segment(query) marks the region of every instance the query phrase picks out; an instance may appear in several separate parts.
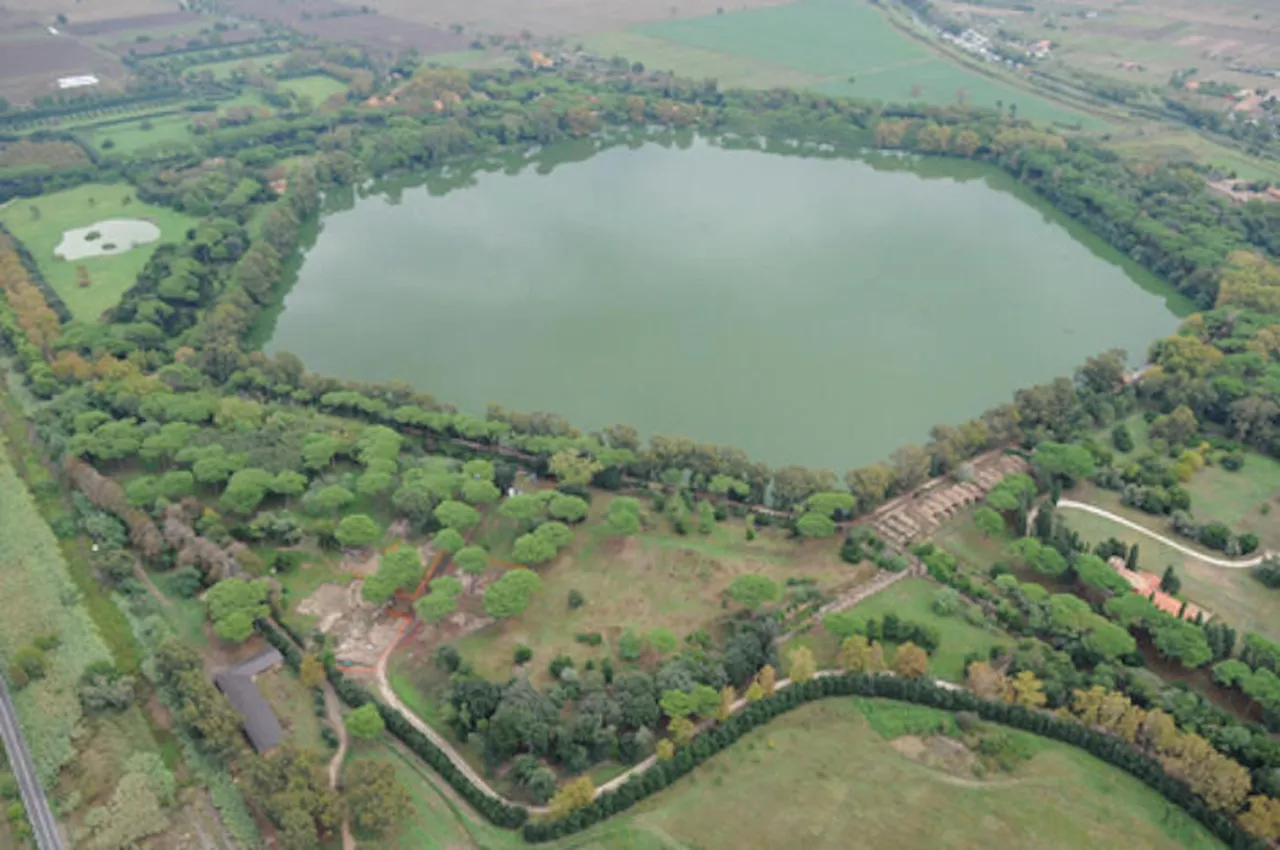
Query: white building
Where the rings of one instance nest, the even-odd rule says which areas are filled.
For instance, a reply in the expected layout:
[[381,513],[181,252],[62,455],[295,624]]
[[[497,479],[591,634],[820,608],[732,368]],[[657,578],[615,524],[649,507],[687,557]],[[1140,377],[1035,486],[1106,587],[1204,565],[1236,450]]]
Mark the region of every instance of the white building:
[[88,75],[75,76],[60,78],[58,80],[58,87],[63,90],[98,85],[100,81],[95,75],[90,74]]

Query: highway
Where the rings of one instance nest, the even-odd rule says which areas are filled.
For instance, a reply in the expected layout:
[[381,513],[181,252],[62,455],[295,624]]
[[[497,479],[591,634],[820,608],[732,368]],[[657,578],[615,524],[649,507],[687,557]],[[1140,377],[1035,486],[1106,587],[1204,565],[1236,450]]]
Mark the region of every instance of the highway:
[[41,784],[38,779],[5,681],[0,676],[0,738],[3,742],[10,764],[18,783],[22,801],[25,807],[39,850],[65,850],[65,846]]

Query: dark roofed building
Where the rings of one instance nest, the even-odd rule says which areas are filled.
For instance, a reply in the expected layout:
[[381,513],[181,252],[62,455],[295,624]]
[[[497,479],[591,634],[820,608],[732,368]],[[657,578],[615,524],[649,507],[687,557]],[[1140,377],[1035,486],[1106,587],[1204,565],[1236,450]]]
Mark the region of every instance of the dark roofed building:
[[275,667],[284,660],[277,649],[272,648],[249,659],[241,664],[223,671],[215,676],[215,684],[226,696],[233,708],[242,715],[244,732],[253,747],[260,753],[273,749],[284,738],[284,732],[276,716],[254,681],[254,677]]

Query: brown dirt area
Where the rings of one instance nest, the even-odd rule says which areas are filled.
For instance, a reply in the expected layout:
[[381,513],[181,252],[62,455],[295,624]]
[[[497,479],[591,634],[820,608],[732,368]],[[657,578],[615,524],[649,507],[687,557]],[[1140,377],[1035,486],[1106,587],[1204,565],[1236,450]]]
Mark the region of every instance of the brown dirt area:
[[981,760],[960,741],[946,736],[936,735],[925,737],[914,735],[907,735],[891,740],[891,746],[907,759],[958,778],[972,779]]
[[92,73],[97,75],[105,87],[111,86],[112,82],[123,77],[124,69],[120,63],[71,38],[45,35],[41,38],[6,42],[0,48],[0,94],[13,102],[24,102],[43,94],[53,94],[58,91],[56,81],[60,77]]
[[361,13],[357,4],[348,5],[328,0],[312,0],[304,5],[264,3],[259,0],[232,0],[231,7],[238,14],[253,18],[274,20],[299,31],[325,39],[360,43],[371,49],[393,52],[414,48],[424,54],[465,50],[471,39],[430,24],[439,17],[433,12],[437,4],[410,3],[406,7],[418,10],[420,14],[397,19],[377,12]]
[[539,36],[579,35],[614,30],[634,24],[664,20],[712,15],[720,8],[730,11],[789,4],[795,0],[739,0],[732,2],[716,0],[555,0],[441,0],[428,4],[415,0],[380,0],[376,7],[386,15],[404,20],[446,26],[457,23],[483,33],[516,33],[526,29]]
[[360,594],[363,582],[355,581],[349,585],[325,584],[299,603],[296,610],[300,613],[317,617],[317,629],[335,639],[335,656],[341,662],[358,667],[373,667],[387,649],[398,639],[403,622],[385,615],[379,616],[377,606],[364,602]]
[[64,28],[65,33],[77,36],[91,36],[126,30],[139,30],[176,27],[199,22],[202,18],[192,13],[176,11],[79,22],[81,16],[77,13],[67,15],[71,23]]
[[59,13],[67,17],[69,26],[99,21],[135,18],[143,16],[185,14],[176,11],[174,0],[96,0],[92,2],[81,2],[77,0],[5,0],[4,5],[9,11],[24,13],[44,23],[53,23]]

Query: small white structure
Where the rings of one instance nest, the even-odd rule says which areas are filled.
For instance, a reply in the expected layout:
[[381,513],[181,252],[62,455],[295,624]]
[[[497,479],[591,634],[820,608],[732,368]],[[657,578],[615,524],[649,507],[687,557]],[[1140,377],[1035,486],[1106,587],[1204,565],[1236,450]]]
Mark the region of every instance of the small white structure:
[[64,231],[62,239],[54,250],[55,258],[67,261],[124,253],[136,247],[157,241],[161,235],[160,229],[152,222],[140,219],[109,219],[84,227]]
[[60,78],[58,80],[58,87],[62,90],[98,85],[100,81],[95,75],[90,74],[88,75],[75,76]]

